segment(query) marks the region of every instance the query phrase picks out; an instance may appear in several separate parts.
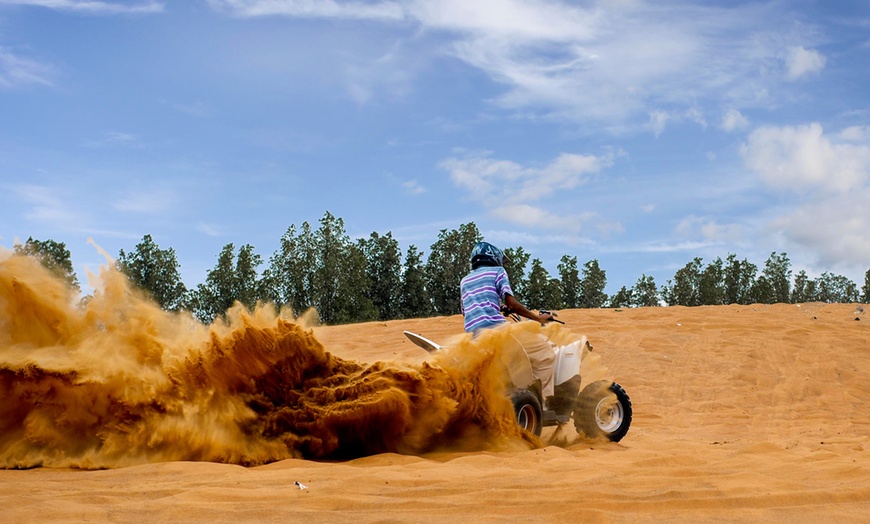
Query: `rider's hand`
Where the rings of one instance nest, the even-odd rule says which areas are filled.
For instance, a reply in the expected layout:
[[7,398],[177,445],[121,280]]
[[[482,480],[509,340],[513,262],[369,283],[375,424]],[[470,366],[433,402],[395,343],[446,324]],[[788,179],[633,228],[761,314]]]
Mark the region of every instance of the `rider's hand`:
[[546,313],[544,314],[539,314],[537,320],[543,325],[553,320],[554,316],[552,313]]

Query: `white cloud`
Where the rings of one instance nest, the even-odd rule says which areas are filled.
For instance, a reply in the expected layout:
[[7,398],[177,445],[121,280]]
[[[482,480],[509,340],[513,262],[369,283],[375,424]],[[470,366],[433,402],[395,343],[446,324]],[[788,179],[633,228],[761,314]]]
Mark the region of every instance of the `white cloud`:
[[870,222],[870,189],[865,187],[852,192],[835,195],[825,195],[807,202],[773,220],[769,225],[770,229],[778,232],[794,245],[806,250],[822,270],[851,270],[856,273],[862,273],[867,270],[870,253],[870,230],[867,226]]
[[172,108],[183,113],[196,117],[210,117],[215,115],[215,110],[210,105],[198,100],[190,103],[185,103],[165,102]]
[[747,141],[741,148],[741,153],[747,165],[773,187],[801,190],[809,188],[825,190],[847,191],[860,187],[866,182],[870,168],[870,144],[838,144],[825,137],[820,123],[798,126],[762,127],[752,132]]
[[209,4],[215,9],[229,12],[237,16],[250,17],[280,15],[298,17],[325,18],[352,18],[361,19],[392,20],[403,19],[404,13],[401,4],[394,2],[340,2],[333,0],[208,0]]
[[32,84],[51,86],[52,84],[50,78],[53,74],[53,68],[44,64],[18,56],[0,46],[0,88],[12,88]]
[[139,3],[122,2],[121,3],[91,0],[0,0],[0,4],[22,5],[43,7],[61,11],[70,11],[97,14],[126,14],[155,13],[163,11],[163,4],[155,1],[146,1]]
[[724,131],[729,132],[740,131],[749,127],[749,120],[739,111],[735,109],[729,109],[724,115],[720,126]]
[[675,228],[675,233],[679,236],[686,238],[699,238],[706,242],[721,243],[741,243],[744,239],[744,234],[743,227],[738,224],[720,224],[714,219],[706,217],[689,216],[680,221]]
[[[818,262],[823,269],[840,268],[858,270],[870,260],[870,219],[870,183],[870,141],[861,129],[851,128],[831,136],[825,135],[820,124],[814,123],[802,126],[764,127],[753,132],[742,149],[745,163],[771,186],[784,191],[798,190],[798,198],[791,208],[782,211],[767,224],[768,229],[783,239],[787,245],[805,251]],[[849,138],[851,143],[838,143],[836,136]]]
[[[496,218],[529,227],[567,228],[576,231],[589,216],[560,216],[545,209],[550,197],[578,187],[603,168],[613,163],[611,158],[562,153],[544,167],[526,167],[512,161],[493,159],[487,154],[480,154],[463,158],[449,158],[441,163],[441,167],[448,171],[453,182],[467,194],[469,198],[481,204]],[[543,201],[543,205],[531,205]]]
[[660,136],[665,129],[667,122],[670,117],[666,112],[660,111],[654,111],[649,114],[649,119],[648,126],[653,132],[656,137]]
[[685,114],[688,119],[698,124],[703,128],[707,128],[707,122],[705,117],[702,111],[697,107],[692,106],[688,109]]
[[566,42],[587,41],[595,37],[600,30],[602,10],[581,8],[562,3],[537,0],[479,0],[472,2],[461,0],[418,1],[407,3],[408,15],[418,20],[427,27],[499,39],[524,41],[537,40]]
[[402,186],[405,192],[409,194],[416,195],[422,194],[426,192],[426,188],[420,184],[418,180],[409,180],[402,183]]
[[536,207],[525,204],[514,204],[516,205],[501,206],[494,209],[491,213],[493,217],[517,224],[522,224],[531,228],[542,227],[553,228],[551,227],[564,225],[563,218]]
[[684,241],[675,243],[651,243],[643,244],[623,251],[627,252],[654,253],[691,252],[697,252],[712,246],[711,242]]
[[494,242],[498,245],[503,246],[555,245],[563,247],[566,246],[577,246],[584,245],[591,246],[596,245],[590,240],[582,236],[572,233],[567,235],[564,230],[556,232],[544,232],[539,229],[532,231],[502,230],[488,230],[485,235],[487,240]]
[[113,203],[113,207],[120,211],[147,214],[158,214],[166,212],[177,200],[177,195],[169,191],[130,191],[125,196],[118,199]]
[[786,59],[787,73],[788,80],[796,80],[807,75],[820,72],[824,68],[826,61],[826,57],[820,53],[814,50],[809,50],[802,47],[793,47],[788,50],[788,54]]
[[116,147],[143,147],[137,136],[126,132],[112,131],[104,134],[101,138],[93,140],[88,140],[82,143],[84,147],[93,148]]
[[564,153],[544,167],[526,167],[511,161],[492,159],[487,154],[463,158],[447,158],[440,166],[449,171],[451,178],[455,184],[467,191],[472,198],[484,202],[493,207],[497,204],[517,204],[540,200],[560,191],[572,189],[587,181],[592,174],[599,172],[602,167],[609,166],[612,161],[609,157],[598,157]]
[[870,126],[852,126],[841,131],[839,135],[842,140],[850,142],[866,143],[870,143]]
[[348,94],[358,104],[367,104],[377,95],[386,93],[396,97],[403,97],[411,91],[412,78],[415,68],[414,61],[406,56],[406,52],[400,44],[395,44],[388,52],[381,55],[372,60],[362,60],[357,63],[345,65],[344,72]]
[[218,225],[203,222],[199,222],[196,227],[196,230],[206,235],[206,236],[215,237],[221,236],[222,232]]
[[84,219],[81,214],[71,209],[67,203],[68,199],[64,197],[62,189],[33,185],[21,185],[14,188],[17,197],[31,206],[29,210],[25,213],[25,217],[29,220],[43,223],[62,230],[80,229]]
[[[789,27],[788,3],[742,3],[725,7],[694,3],[664,3],[642,0],[579,3],[542,0],[423,0],[362,2],[330,0],[208,0],[215,9],[239,16],[282,16],[361,19],[420,27],[414,39],[430,38],[444,44],[452,56],[480,70],[506,89],[490,101],[507,109],[573,121],[606,123],[613,131],[641,124],[654,111],[683,116],[705,126],[705,105],[718,106],[724,102],[740,106],[770,103],[782,77],[773,73],[787,56],[788,76],[794,79],[819,70],[824,64],[824,56],[808,48],[812,31],[794,32]],[[378,74],[379,78],[390,67],[401,73],[420,61],[412,52],[385,66]],[[352,95],[368,101],[372,94],[369,82],[353,83]],[[656,117],[649,123],[655,133],[662,133],[666,120]],[[351,68],[351,80],[360,75],[359,70]],[[401,80],[410,84],[411,76]]]

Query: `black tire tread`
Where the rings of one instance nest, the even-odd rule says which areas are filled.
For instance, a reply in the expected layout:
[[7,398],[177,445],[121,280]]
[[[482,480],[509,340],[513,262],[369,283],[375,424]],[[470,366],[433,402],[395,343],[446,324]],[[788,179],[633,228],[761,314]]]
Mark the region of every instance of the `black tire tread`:
[[[632,419],[632,406],[631,401],[624,389],[618,383],[607,381],[598,381],[585,387],[581,393],[574,414],[574,420],[577,431],[591,438],[605,438],[613,442],[619,442],[628,432]],[[617,401],[623,406],[623,420],[621,425],[614,431],[610,433],[603,432],[596,424],[594,410],[598,403],[603,397],[611,394],[616,396]]]

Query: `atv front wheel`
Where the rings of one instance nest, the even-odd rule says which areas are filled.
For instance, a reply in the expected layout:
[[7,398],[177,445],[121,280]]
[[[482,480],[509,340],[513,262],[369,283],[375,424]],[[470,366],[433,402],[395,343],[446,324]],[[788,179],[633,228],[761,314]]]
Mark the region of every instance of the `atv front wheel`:
[[511,399],[518,424],[520,428],[529,432],[537,436],[541,436],[543,425],[543,415],[541,403],[534,393],[526,389],[517,389],[511,395]]
[[629,397],[620,385],[614,382],[606,381],[599,381],[589,385],[581,392],[574,413],[574,420],[577,431],[582,433],[589,438],[606,438],[611,441],[618,442],[624,437],[628,430],[632,419],[632,406]]

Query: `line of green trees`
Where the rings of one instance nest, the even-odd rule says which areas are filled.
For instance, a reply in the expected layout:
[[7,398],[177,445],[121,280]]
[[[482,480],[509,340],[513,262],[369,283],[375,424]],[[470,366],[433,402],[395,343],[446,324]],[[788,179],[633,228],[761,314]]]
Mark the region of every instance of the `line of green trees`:
[[[189,310],[202,322],[211,322],[238,302],[251,309],[260,301],[291,308],[298,314],[315,307],[324,323],[333,324],[460,314],[459,281],[470,269],[468,256],[474,244],[483,238],[473,221],[453,230],[441,229],[427,256],[412,244],[404,255],[393,235],[374,232],[367,238],[353,240],[347,233],[343,220],[326,211],[315,230],[308,222],[290,226],[281,238],[279,246],[266,263],[249,243],[237,248],[231,243],[224,246],[204,282],[189,290],[183,282],[174,248],[161,249],[148,234],[132,251],[120,250],[116,263],[118,269],[127,275],[133,284],[148,293],[164,310]],[[870,295],[870,269],[861,292],[849,278],[827,272],[811,280],[803,270],[794,275],[787,253],[772,253],[760,271],[756,265],[733,254],[703,264],[702,258],[694,258],[660,288],[651,275],[642,275],[630,289],[624,286],[613,296],[605,294],[606,274],[595,258],[580,266],[576,256],[563,255],[553,276],[542,264],[522,247],[505,248],[507,270],[515,293],[529,308],[553,310],[575,308],[724,305],[729,304],[827,302],[867,302]],[[41,241],[30,238],[25,244],[15,246],[16,254],[34,256],[73,287],[79,288],[66,245],[51,240]]]

